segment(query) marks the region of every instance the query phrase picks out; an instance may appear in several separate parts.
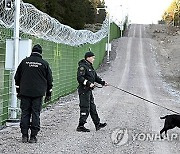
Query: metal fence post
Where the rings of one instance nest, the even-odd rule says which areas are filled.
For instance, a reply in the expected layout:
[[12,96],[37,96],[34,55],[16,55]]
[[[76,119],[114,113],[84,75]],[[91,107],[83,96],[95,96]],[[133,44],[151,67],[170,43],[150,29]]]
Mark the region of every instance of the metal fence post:
[[17,118],[17,103],[16,90],[14,78],[16,70],[18,65],[19,47],[19,25],[20,9],[20,0],[15,0],[15,13],[14,20],[15,18],[14,22],[15,20],[14,27],[14,69],[12,71],[12,91],[11,98],[10,117],[9,121],[15,121],[19,120]]

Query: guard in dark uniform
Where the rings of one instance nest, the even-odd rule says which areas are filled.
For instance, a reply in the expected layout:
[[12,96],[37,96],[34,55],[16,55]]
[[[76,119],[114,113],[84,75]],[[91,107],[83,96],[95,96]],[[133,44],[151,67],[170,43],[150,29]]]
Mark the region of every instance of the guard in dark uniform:
[[93,84],[96,82],[104,86],[108,84],[100,78],[97,74],[92,65],[94,61],[95,56],[93,52],[87,52],[85,55],[85,59],[80,60],[78,64],[79,64],[78,70],[77,73],[77,79],[79,84],[78,89],[80,104],[79,103],[80,109],[80,113],[79,124],[76,130],[80,132],[90,132],[90,130],[84,127],[84,125],[90,113],[90,115],[95,125],[96,130],[98,130],[106,126],[108,124],[104,123],[100,123],[100,119],[97,112],[96,107],[95,103],[94,105],[94,100],[93,96],[92,91],[95,85]]
[[[49,101],[51,98],[53,77],[52,79],[52,73],[50,68],[48,62],[42,59],[42,50],[41,46],[38,44],[33,47],[32,52],[30,56],[22,60],[22,61],[18,67],[15,76],[15,82],[16,86],[17,94],[21,101],[20,107],[22,112],[21,115],[21,120],[20,125],[22,136],[22,142],[27,142],[34,143],[38,142],[36,137],[40,129],[40,113],[42,106],[43,95],[44,96],[46,96],[44,101]],[[31,132],[30,137],[30,141],[28,132],[30,128]]]

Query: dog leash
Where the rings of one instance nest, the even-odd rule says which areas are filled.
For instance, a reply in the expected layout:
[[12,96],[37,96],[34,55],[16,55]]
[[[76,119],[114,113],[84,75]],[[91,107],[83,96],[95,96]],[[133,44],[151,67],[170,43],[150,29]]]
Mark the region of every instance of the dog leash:
[[109,86],[114,87],[114,88],[129,94],[133,96],[143,100],[150,103],[162,108],[163,108],[174,113],[179,114],[180,114],[180,113],[177,112],[173,110],[158,104],[151,101],[142,97],[132,93],[128,91],[122,89],[116,86],[109,84],[108,83]]

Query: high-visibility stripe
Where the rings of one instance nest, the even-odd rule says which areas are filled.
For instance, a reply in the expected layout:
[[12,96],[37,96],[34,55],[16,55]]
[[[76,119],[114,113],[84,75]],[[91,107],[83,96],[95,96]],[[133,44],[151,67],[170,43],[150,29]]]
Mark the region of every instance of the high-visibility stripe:
[[85,81],[83,83],[85,86],[88,80],[85,79]]

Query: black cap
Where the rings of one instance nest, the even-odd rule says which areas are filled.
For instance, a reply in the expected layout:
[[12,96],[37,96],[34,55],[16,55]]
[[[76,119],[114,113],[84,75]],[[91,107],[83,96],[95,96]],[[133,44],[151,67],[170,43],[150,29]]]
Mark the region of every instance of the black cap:
[[89,57],[95,56],[93,52],[89,51],[90,52],[86,52],[84,57],[85,57],[86,60],[88,56]]
[[36,52],[42,54],[42,47],[38,44],[34,45],[34,46],[32,50],[32,52]]

